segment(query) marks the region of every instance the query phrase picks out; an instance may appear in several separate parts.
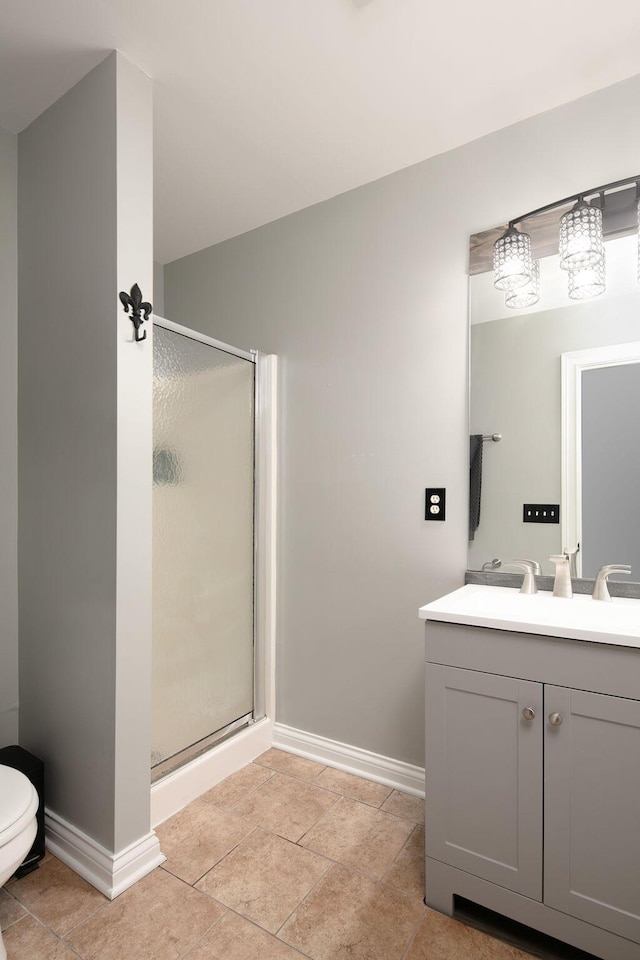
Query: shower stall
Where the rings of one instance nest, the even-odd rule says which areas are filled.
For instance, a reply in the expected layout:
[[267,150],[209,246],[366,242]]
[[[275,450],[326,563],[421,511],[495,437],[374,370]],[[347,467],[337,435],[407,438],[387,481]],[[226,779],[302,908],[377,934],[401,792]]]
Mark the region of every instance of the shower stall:
[[[202,764],[202,759],[269,717],[270,627],[273,621],[273,578],[274,496],[275,359],[232,347],[160,318],[153,319],[153,579],[152,778],[154,782]],[[254,749],[264,749],[265,737]]]

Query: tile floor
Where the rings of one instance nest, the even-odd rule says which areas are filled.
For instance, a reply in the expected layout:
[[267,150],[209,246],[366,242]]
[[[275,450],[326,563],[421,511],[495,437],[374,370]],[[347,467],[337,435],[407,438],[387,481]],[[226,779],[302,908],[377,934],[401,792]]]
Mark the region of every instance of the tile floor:
[[0,894],[0,919],[9,960],[276,960],[530,960],[528,954],[423,906],[423,801],[382,786],[273,749],[208,792],[157,829],[166,862],[111,903],[51,854],[30,876],[10,882]]

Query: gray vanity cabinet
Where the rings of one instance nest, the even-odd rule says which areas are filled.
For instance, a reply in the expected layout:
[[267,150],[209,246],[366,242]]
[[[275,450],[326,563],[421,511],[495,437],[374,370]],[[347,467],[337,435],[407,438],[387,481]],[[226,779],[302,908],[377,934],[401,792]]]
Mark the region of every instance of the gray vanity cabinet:
[[426,677],[426,721],[428,769],[426,802],[429,815],[426,845],[427,855],[532,898],[542,900],[542,741],[539,722],[524,719],[522,711],[531,711],[534,717],[542,716],[542,684],[450,667],[431,665]]
[[640,943],[640,702],[554,686],[545,686],[545,714],[562,718],[561,725],[545,724],[545,902],[552,907]]
[[426,683],[426,903],[451,914],[456,893],[608,960],[640,959],[640,650],[453,624],[427,622]]

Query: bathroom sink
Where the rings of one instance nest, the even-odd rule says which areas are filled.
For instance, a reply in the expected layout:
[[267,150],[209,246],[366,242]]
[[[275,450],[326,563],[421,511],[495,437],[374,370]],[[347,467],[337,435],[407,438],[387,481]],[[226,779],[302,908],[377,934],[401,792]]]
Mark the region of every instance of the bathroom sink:
[[533,633],[586,641],[640,647],[640,599],[615,598],[610,602],[594,601],[590,595],[574,595],[572,599],[557,598],[547,591],[532,595],[522,595],[517,588],[495,587],[477,584],[469,584],[435,601],[420,608],[419,615],[421,619],[482,626],[511,631]]

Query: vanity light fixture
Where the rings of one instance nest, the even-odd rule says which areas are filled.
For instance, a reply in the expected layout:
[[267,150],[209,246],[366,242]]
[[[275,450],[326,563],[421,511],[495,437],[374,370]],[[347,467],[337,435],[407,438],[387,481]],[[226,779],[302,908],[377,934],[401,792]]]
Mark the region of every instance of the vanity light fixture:
[[602,206],[604,206],[604,193],[601,193],[601,207],[594,206],[581,197],[571,209],[560,218],[559,265],[564,270],[570,271],[590,267],[596,267],[604,257],[603,224]]
[[535,305],[539,301],[540,287],[540,276],[539,261],[535,259],[532,263],[533,267],[532,272],[532,276],[529,282],[513,290],[507,292],[505,296],[505,305],[510,308],[515,309],[521,309]]
[[525,285],[531,281],[533,272],[533,261],[531,251],[531,239],[529,235],[518,231],[512,221],[506,231],[496,242],[494,246],[494,285],[496,289],[508,292]]
[[[519,309],[537,304],[540,295],[538,265],[533,259],[532,249],[539,249],[544,257],[558,250],[560,267],[569,274],[569,297],[576,301],[600,295],[605,289],[605,259],[604,236],[611,238],[638,231],[637,278],[640,283],[640,176],[637,175],[575,194],[527,213],[510,221],[507,228],[493,243],[494,287],[505,292],[505,302],[508,307]],[[478,255],[476,262],[486,262],[488,251],[481,252],[484,240],[477,245]],[[558,246],[554,246],[557,226],[553,216],[556,211],[560,213]],[[516,227],[524,225],[530,232],[526,233]],[[472,245],[471,263],[473,267],[474,249]]]
[[599,261],[592,265],[580,265],[575,269],[569,271],[568,294],[571,299],[580,300],[593,298],[603,293],[605,289],[605,260],[604,255]]

